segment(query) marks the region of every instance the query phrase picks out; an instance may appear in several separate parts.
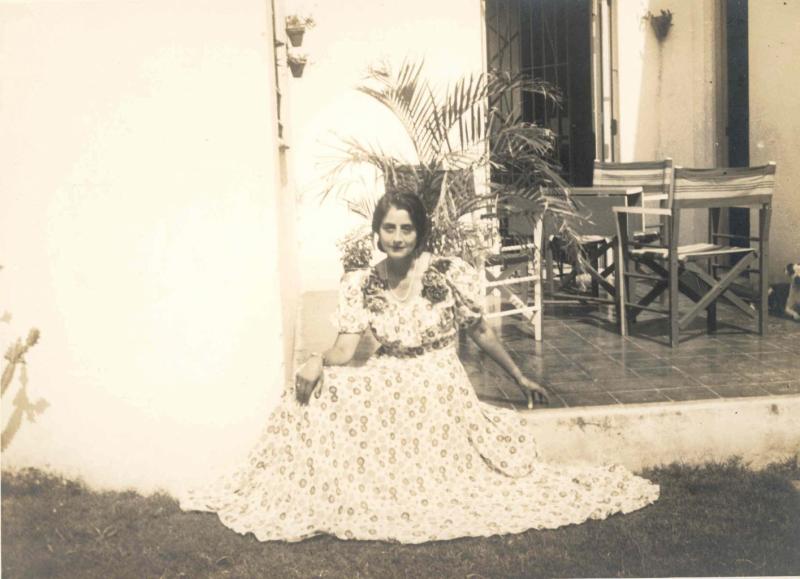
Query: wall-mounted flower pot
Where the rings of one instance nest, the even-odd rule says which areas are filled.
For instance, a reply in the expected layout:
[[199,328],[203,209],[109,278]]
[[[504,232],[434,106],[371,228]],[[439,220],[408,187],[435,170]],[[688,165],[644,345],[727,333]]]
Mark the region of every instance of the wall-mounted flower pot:
[[298,47],[302,46],[303,39],[305,31],[305,27],[287,27],[286,32],[292,46],[294,47]]
[[655,15],[650,12],[644,17],[649,20],[658,41],[661,42],[666,38],[672,25],[673,15],[670,10],[661,10],[659,15]]
[[285,19],[285,30],[292,47],[298,47],[302,45],[305,31],[315,25],[315,22],[313,18],[309,16],[304,16],[297,14],[290,14]]
[[288,64],[290,68],[293,78],[299,78],[302,76],[304,68],[306,64],[306,61],[292,60],[288,60]]

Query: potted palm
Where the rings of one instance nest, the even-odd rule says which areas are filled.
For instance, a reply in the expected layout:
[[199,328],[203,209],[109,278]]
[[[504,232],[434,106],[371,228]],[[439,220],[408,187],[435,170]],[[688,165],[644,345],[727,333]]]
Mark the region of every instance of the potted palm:
[[302,45],[304,34],[307,29],[312,28],[315,24],[313,18],[309,17],[302,17],[296,14],[286,16],[285,23],[285,29],[290,42],[293,47],[298,47]]
[[[507,216],[523,218],[533,223],[548,212],[560,226],[560,235],[574,248],[579,247],[574,226],[579,217],[553,155],[555,142],[553,132],[522,120],[518,111],[508,103],[524,93],[532,93],[557,104],[560,95],[551,85],[523,74],[489,72],[465,75],[444,91],[437,91],[423,75],[424,62],[405,61],[395,74],[386,66],[371,68],[364,83],[356,88],[391,111],[404,128],[416,157],[403,160],[385,152],[381,147],[367,144],[353,137],[342,138],[338,156],[326,176],[322,200],[332,195],[344,200],[351,210],[369,219],[374,202],[365,195],[353,197],[349,190],[352,181],[346,178],[352,167],[366,164],[375,167],[383,177],[386,190],[409,190],[421,196],[432,220],[433,227],[429,249],[442,253],[459,255],[475,263],[487,238],[485,230],[471,215],[475,210],[492,206]],[[474,186],[474,175],[488,175],[487,186],[478,191]]]

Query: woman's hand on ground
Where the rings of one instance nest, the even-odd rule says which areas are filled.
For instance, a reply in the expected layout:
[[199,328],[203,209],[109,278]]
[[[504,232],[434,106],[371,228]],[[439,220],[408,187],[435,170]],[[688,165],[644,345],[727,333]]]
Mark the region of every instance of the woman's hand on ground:
[[521,376],[516,382],[526,395],[527,399],[527,407],[531,410],[535,404],[549,404],[549,395],[546,389],[534,381],[527,378],[528,377]]
[[316,386],[322,381],[323,363],[322,357],[317,355],[310,358],[300,367],[296,374],[296,398],[302,404],[306,404],[309,400]]

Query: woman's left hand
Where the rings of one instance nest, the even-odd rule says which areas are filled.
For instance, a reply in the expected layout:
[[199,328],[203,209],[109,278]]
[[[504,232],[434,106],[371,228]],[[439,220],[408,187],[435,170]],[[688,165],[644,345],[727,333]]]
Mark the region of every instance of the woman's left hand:
[[534,381],[524,376],[519,377],[516,382],[525,393],[527,398],[527,406],[530,410],[533,408],[534,404],[541,404],[545,405],[549,404],[549,395],[546,389]]
[[300,404],[307,404],[314,390],[321,382],[323,378],[323,361],[320,355],[310,357],[301,367],[296,374],[296,397]]

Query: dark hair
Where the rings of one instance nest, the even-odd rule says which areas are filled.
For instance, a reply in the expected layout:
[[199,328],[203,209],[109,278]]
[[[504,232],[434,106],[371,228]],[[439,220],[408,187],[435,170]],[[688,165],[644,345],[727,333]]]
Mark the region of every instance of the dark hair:
[[[417,234],[417,239],[415,249],[422,247],[427,240],[429,229],[429,219],[421,198],[416,194],[404,192],[391,192],[383,195],[379,200],[373,213],[372,226],[372,231],[378,235],[382,223],[391,207],[407,211]],[[379,239],[377,249],[384,251]]]

